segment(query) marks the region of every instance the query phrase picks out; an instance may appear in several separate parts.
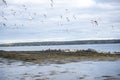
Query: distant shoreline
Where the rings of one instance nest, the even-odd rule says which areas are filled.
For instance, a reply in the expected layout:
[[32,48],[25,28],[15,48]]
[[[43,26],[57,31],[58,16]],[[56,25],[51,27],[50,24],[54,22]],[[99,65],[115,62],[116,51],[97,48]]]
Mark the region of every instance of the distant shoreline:
[[16,43],[12,43],[0,44],[0,47],[4,47],[15,46],[43,46],[56,45],[74,45],[87,44],[107,44],[116,43],[120,43],[120,39],[114,39],[110,40],[83,40],[69,41],[53,41],[39,42],[24,42]]
[[34,62],[39,63],[48,61],[46,62],[50,63],[48,62],[52,63],[56,63],[61,64],[68,62],[84,61],[89,60],[87,61],[92,60],[99,60],[99,61],[103,60],[101,61],[106,60],[116,60],[120,59],[120,55],[119,53],[117,54],[112,54],[108,53],[98,52],[94,50],[89,49],[87,50],[79,50],[75,51],[63,50],[47,50],[43,51],[45,50],[41,51],[2,51],[1,49],[0,54],[0,58],[4,58],[16,60],[26,61],[30,62]]

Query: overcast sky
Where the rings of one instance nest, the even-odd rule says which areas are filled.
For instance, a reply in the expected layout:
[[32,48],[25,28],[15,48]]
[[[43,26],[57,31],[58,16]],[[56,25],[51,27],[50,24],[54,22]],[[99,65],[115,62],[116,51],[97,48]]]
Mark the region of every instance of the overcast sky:
[[6,0],[6,3],[1,0],[0,1],[0,43],[16,42],[37,41],[57,41],[74,40],[103,39],[120,39],[120,0]]

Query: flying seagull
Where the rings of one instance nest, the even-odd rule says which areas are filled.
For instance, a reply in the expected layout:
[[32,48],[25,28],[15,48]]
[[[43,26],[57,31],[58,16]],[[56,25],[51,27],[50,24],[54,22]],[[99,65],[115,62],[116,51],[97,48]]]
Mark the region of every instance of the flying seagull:
[[49,4],[52,6],[50,7],[53,7],[53,3]]
[[50,1],[53,3],[53,0]]
[[43,14],[44,18],[47,18],[47,15],[45,14]]
[[28,18],[29,20],[33,20],[32,16],[29,16]]
[[95,19],[94,23],[98,26],[98,23]]
[[67,16],[66,18],[67,22],[70,22],[70,20]]
[[77,16],[73,15],[73,18],[76,19],[76,17]]
[[53,7],[54,1],[53,0],[49,0],[51,1],[50,5],[52,6],[50,7]]
[[63,17],[61,14],[60,16],[61,20]]
[[5,5],[7,5],[7,2],[4,0],[2,0]]
[[98,26],[98,21],[95,20],[91,20],[91,23],[94,25]]
[[5,22],[4,24],[3,22],[3,26],[6,26]]

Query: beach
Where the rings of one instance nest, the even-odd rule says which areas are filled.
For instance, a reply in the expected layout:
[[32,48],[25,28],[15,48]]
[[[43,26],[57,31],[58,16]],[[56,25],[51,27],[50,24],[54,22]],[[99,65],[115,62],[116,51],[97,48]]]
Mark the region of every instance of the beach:
[[43,51],[0,51],[0,72],[0,79],[3,80],[119,80],[120,78],[120,67],[119,69],[120,63],[120,54],[101,53],[98,52],[93,50],[82,50],[74,52],[69,51],[55,50],[47,50]]

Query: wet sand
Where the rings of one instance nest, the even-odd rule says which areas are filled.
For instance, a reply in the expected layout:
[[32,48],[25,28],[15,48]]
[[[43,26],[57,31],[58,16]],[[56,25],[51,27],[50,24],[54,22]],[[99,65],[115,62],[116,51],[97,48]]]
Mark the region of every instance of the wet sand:
[[72,62],[64,64],[38,64],[31,62],[27,62],[23,61],[13,60],[2,58],[0,58],[0,79],[3,80],[120,80],[120,60],[110,61],[96,61],[92,60],[90,61],[86,61]]
[[0,80],[120,80],[120,54],[102,53],[97,52],[93,50],[84,50],[72,52],[70,51],[53,50],[50,50],[46,51],[0,51]]

